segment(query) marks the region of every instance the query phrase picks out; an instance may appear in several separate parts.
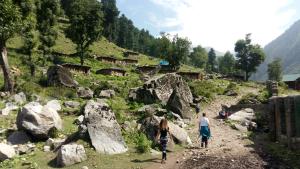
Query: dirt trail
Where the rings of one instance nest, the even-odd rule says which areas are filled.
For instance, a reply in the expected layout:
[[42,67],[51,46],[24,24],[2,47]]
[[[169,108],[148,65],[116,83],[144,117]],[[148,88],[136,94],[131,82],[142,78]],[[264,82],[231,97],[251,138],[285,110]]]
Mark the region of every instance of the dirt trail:
[[206,112],[211,124],[212,139],[209,142],[209,148],[205,149],[200,147],[197,137],[198,137],[198,119],[193,120],[194,126],[189,132],[191,138],[193,142],[193,146],[187,149],[182,152],[174,153],[170,153],[166,164],[161,164],[157,163],[152,165],[147,169],[185,169],[208,168],[217,168],[221,169],[224,168],[228,169],[235,168],[241,169],[245,168],[249,169],[272,168],[269,163],[262,158],[255,149],[252,142],[246,138],[245,134],[233,129],[217,118],[217,114],[221,108],[221,104],[229,106],[237,103],[240,98],[244,95],[248,93],[257,93],[259,89],[253,88],[245,88],[242,92],[238,97],[218,96],[212,103],[205,108],[202,112]]

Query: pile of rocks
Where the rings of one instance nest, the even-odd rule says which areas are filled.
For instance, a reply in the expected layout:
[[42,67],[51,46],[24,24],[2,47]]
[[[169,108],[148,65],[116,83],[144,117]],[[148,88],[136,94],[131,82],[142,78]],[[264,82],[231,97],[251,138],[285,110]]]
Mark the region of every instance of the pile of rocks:
[[244,132],[248,130],[256,130],[257,128],[257,124],[254,122],[256,119],[255,113],[253,109],[247,108],[246,108],[232,114],[228,117],[228,119],[239,123],[237,124],[235,124],[235,128],[239,130],[244,131]]

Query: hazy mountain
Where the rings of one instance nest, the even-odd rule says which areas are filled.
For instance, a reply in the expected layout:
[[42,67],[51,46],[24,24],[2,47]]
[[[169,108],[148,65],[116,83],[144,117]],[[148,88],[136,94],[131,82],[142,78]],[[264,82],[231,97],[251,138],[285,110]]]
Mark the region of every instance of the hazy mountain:
[[264,50],[267,56],[265,61],[263,64],[259,66],[257,73],[252,76],[251,79],[259,81],[263,81],[267,79],[268,78],[267,71],[267,64],[271,62],[276,58],[281,58],[282,62],[282,66],[284,71],[283,74],[285,74],[300,73],[300,20],[296,22],[293,25],[281,35],[277,38],[267,45],[265,46]]

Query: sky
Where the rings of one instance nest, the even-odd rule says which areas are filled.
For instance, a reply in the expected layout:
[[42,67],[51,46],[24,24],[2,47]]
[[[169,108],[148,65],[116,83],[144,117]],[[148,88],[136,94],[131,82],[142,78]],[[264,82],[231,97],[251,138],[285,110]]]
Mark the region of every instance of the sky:
[[159,32],[167,32],[173,34],[177,34],[182,37],[186,37],[192,42],[194,46],[200,45],[204,47],[212,47],[221,52],[233,51],[235,42],[239,39],[244,38],[247,33],[251,33],[253,42],[259,44],[263,47],[283,33],[287,29],[295,22],[300,19],[300,0],[117,0],[117,5],[121,13],[125,14],[128,18],[132,20],[137,27],[141,29],[143,28],[149,30],[152,35],[159,36]]

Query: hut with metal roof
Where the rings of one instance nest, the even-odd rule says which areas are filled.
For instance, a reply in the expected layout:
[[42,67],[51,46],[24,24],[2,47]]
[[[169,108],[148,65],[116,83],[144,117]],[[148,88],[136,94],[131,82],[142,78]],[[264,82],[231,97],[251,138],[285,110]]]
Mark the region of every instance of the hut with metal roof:
[[285,82],[288,86],[290,88],[296,90],[300,90],[300,74],[286,74],[288,75],[283,75],[283,82]]

